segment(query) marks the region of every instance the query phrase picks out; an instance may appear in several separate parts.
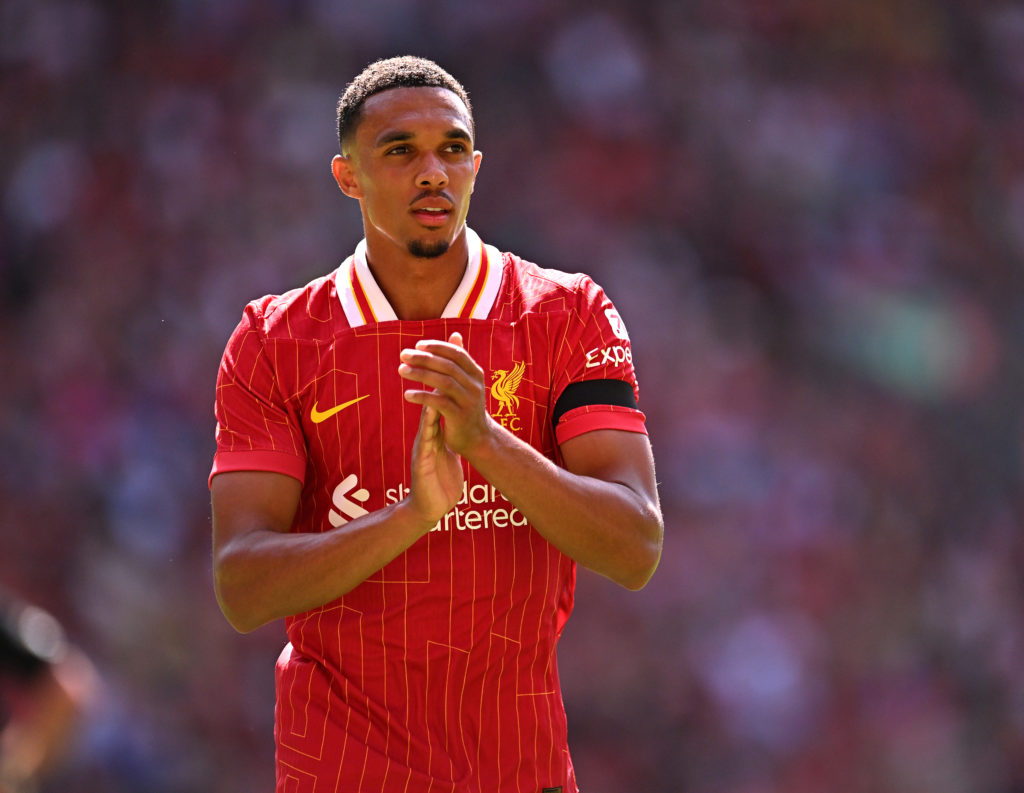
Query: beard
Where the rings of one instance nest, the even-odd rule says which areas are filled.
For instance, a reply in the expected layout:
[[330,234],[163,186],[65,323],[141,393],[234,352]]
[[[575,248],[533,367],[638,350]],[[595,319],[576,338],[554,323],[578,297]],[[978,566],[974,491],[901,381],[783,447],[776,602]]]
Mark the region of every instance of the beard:
[[447,252],[450,246],[450,242],[446,240],[441,240],[433,242],[425,242],[418,240],[413,240],[408,243],[407,248],[410,254],[416,257],[429,259],[438,257]]

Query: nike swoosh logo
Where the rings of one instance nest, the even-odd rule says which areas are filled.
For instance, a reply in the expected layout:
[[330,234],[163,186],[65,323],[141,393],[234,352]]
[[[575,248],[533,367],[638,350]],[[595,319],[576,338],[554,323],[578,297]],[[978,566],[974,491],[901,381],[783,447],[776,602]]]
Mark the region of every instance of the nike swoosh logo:
[[319,424],[348,407],[355,404],[370,395],[364,395],[337,405],[327,410],[322,412],[318,410],[318,402],[314,404],[310,413],[310,417],[313,423]]

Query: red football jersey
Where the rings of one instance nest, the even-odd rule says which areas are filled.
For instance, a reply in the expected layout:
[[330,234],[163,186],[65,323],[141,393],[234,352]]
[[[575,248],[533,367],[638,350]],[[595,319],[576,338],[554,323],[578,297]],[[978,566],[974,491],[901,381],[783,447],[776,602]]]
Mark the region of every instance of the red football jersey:
[[[566,720],[556,665],[556,643],[573,605],[575,563],[542,538],[511,503],[470,468],[462,500],[427,535],[343,598],[285,620],[289,642],[276,665],[277,793],[381,791],[487,793],[510,791],[577,790],[566,739]],[[324,532],[406,497],[411,451],[421,409],[402,398],[408,384],[397,375],[400,351],[424,338],[445,339],[458,329],[467,349],[488,375],[488,412],[508,429],[557,462],[559,441],[602,427],[644,432],[643,414],[635,407],[636,387],[628,335],[611,302],[590,278],[541,268],[489,246],[467,228],[471,254],[464,279],[439,320],[398,321],[366,264],[364,241],[337,271],[286,294],[250,302],[225,351],[216,388],[217,450],[211,475],[234,470],[268,470],[295,476],[304,484],[293,532]],[[594,395],[624,391],[630,398],[595,404]],[[584,383],[584,390],[563,400],[568,386]]]

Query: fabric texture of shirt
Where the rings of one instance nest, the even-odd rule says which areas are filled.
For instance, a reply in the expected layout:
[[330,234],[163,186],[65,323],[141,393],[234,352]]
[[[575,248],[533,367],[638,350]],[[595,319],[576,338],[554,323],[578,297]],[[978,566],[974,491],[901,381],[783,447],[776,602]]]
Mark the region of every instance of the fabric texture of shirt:
[[[577,790],[566,738],[566,719],[558,678],[555,646],[573,606],[576,564],[541,537],[510,502],[466,464],[463,498],[426,536],[342,598],[286,620],[288,642],[276,665],[277,793],[387,792],[536,793],[546,789]],[[631,405],[584,404],[566,411],[552,427],[552,410],[567,385],[592,380],[623,381],[638,395],[627,332],[612,303],[588,276],[543,269],[485,244],[468,228],[470,255],[465,277],[439,320],[399,321],[367,267],[364,241],[337,270],[295,291],[250,302],[228,343],[219,373],[216,398],[217,446],[211,477],[226,471],[259,470],[284,473],[302,481],[302,493],[292,532],[324,532],[403,499],[408,492],[411,451],[421,409],[402,398],[409,385],[397,373],[400,351],[423,339],[445,339],[460,330],[467,350],[487,374],[487,410],[496,421],[558,463],[558,443],[595,428],[645,432],[643,414]]]

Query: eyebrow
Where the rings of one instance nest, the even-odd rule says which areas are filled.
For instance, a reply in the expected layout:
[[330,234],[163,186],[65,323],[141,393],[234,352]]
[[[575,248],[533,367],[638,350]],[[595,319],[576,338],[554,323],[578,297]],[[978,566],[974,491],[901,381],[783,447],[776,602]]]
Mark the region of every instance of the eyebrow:
[[[375,149],[396,142],[404,142],[412,139],[416,136],[411,132],[403,130],[395,130],[382,134],[375,142]],[[461,140],[471,144],[471,135],[465,130],[457,128],[452,128],[445,133],[444,137],[448,140]]]

